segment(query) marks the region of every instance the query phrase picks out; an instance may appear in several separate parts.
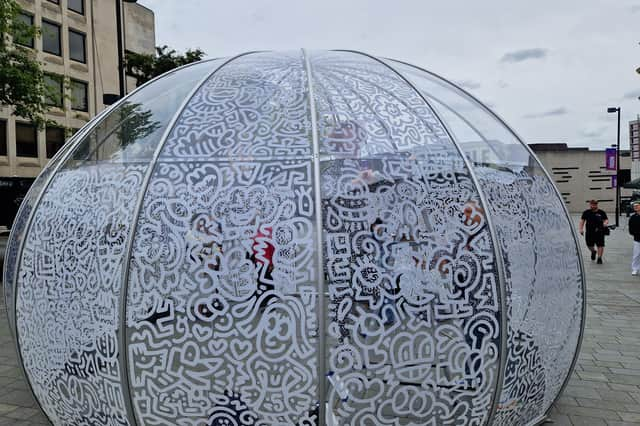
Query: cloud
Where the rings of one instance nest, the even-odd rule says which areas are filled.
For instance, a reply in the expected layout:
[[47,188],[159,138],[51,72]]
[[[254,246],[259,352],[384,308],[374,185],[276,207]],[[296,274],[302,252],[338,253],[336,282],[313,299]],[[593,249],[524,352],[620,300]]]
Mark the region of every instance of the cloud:
[[506,53],[501,59],[500,62],[507,63],[516,63],[532,59],[541,59],[546,57],[548,53],[547,49],[539,48],[533,48],[529,49],[523,49],[510,52]]
[[583,137],[588,138],[598,138],[602,137],[604,133],[607,128],[603,127],[598,128],[590,130],[584,130],[580,131],[580,135]]
[[640,5],[635,5],[631,6],[631,12],[634,13],[640,12]]
[[635,90],[631,91],[630,91],[626,93],[623,95],[623,99],[638,99],[640,96],[640,89]]
[[568,113],[567,109],[563,107],[559,108],[558,108],[540,113],[536,113],[528,114],[524,115],[523,118],[531,119],[536,118],[540,118],[564,115]]
[[466,80],[462,81],[458,81],[457,84],[461,87],[467,89],[473,90],[477,89],[481,87],[481,83],[471,80]]
[[497,84],[499,88],[505,88],[509,87],[509,84],[503,80],[499,80]]

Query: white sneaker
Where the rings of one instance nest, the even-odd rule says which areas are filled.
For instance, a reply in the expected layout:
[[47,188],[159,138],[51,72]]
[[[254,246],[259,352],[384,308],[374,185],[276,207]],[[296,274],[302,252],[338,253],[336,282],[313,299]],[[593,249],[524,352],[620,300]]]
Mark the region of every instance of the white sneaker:
[[633,270],[632,273],[633,276],[637,276],[639,273],[639,271],[637,270]]

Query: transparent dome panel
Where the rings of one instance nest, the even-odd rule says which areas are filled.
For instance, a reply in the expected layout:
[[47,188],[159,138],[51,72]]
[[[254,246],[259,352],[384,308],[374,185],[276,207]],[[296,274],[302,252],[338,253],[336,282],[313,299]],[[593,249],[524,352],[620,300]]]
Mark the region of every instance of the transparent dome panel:
[[[155,166],[140,214],[131,257],[127,303],[127,339],[129,347],[130,377],[136,417],[139,424],[220,424],[239,418],[246,424],[275,424],[308,425],[317,422],[319,402],[319,334],[317,241],[314,181],[308,89],[302,54],[296,53],[250,54],[236,58],[213,74],[183,111],[167,141]],[[159,394],[170,395],[153,405],[146,403]]]
[[512,132],[481,104],[461,90],[436,76],[409,65],[388,61],[415,84],[434,107],[469,159],[486,198],[503,255],[507,282],[506,290],[509,304],[508,317],[508,354],[502,393],[495,424],[524,425],[544,415],[557,397],[569,373],[575,356],[582,324],[583,289],[584,285],[579,253],[572,230],[572,226],[560,197],[537,160]]
[[300,51],[280,53],[257,53],[238,57],[220,69],[196,94],[187,107],[172,137],[168,141],[160,156],[162,161],[196,161],[205,157],[250,159],[311,157],[311,124],[310,120],[307,79]]
[[484,208],[462,157],[431,109],[410,85],[385,65],[367,56],[346,52],[324,52],[310,55],[318,119],[321,165],[323,241],[329,300],[327,335],[328,416],[337,424],[364,424],[370,421],[420,423],[429,418],[437,425],[465,420],[480,424],[487,420],[497,380],[500,342],[499,285],[490,232],[486,223]]
[[[37,206],[21,256],[21,272],[18,278],[16,313],[18,341],[24,365],[34,393],[49,418],[56,423],[82,424],[87,422],[85,411],[74,407],[95,406],[91,423],[128,424],[121,384],[122,367],[119,361],[120,290],[127,245],[142,185],[152,154],[163,132],[185,97],[203,77],[215,69],[215,64],[210,62],[195,65],[174,72],[153,82],[118,105],[98,122],[87,135],[73,145],[69,157],[56,172]],[[74,388],[84,388],[83,393],[75,393]]]

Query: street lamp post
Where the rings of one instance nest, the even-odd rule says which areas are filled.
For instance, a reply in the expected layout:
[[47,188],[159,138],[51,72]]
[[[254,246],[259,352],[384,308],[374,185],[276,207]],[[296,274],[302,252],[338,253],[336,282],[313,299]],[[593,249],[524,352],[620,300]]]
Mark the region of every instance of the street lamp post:
[[620,183],[619,179],[620,161],[620,111],[621,111],[620,107],[610,107],[606,109],[608,113],[617,113],[617,132],[616,155],[616,188],[615,223],[616,227],[620,226],[619,225],[619,220],[620,198]]

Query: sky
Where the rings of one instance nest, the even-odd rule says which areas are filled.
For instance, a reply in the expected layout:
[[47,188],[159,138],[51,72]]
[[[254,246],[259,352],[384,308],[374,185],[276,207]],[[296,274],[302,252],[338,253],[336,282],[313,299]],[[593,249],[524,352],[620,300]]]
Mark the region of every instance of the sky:
[[635,71],[640,65],[640,0],[386,0],[138,0],[155,12],[157,45],[167,45],[182,52],[190,48],[201,48],[210,57],[222,57],[255,50],[326,49],[352,49],[409,62],[435,72],[459,84],[494,110],[528,143],[566,143],[570,146],[602,149],[616,142],[616,114],[606,114],[607,107],[621,107],[621,149],[628,148],[628,122],[640,115],[640,75]]

